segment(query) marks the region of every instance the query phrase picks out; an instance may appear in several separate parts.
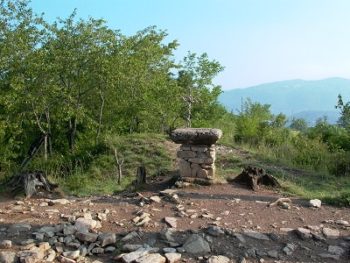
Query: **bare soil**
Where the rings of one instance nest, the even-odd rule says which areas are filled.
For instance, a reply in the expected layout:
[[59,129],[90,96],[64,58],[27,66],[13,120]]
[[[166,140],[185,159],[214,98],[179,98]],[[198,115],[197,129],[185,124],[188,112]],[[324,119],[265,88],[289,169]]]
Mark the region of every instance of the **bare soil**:
[[[29,238],[34,229],[47,225],[55,225],[63,222],[62,215],[72,215],[87,211],[94,213],[110,211],[107,217],[107,221],[103,221],[100,231],[105,232],[114,232],[122,236],[132,231],[140,231],[145,234],[140,242],[145,242],[152,237],[157,239],[157,234],[167,226],[162,219],[169,216],[177,218],[177,228],[180,233],[191,233],[201,231],[212,225],[216,225],[242,235],[247,229],[267,234],[271,237],[271,241],[263,241],[247,237],[245,243],[239,242],[236,238],[225,236],[213,237],[212,254],[217,255],[226,255],[234,259],[241,257],[245,252],[251,248],[261,251],[276,250],[280,252],[287,243],[292,243],[297,245],[295,252],[290,256],[280,253],[277,259],[272,259],[262,253],[255,257],[247,257],[248,262],[261,262],[261,258],[268,262],[330,262],[335,260],[320,257],[319,254],[326,253],[329,245],[336,245],[341,247],[347,252],[339,258],[338,262],[349,262],[350,228],[335,224],[334,221],[341,220],[350,221],[350,209],[333,207],[324,205],[320,208],[310,208],[306,200],[292,198],[292,205],[290,209],[284,209],[278,206],[269,207],[268,204],[281,197],[277,192],[264,188],[256,193],[237,184],[224,184],[222,185],[202,186],[179,189],[178,194],[188,216],[181,216],[175,204],[164,200],[160,203],[153,203],[140,206],[140,196],[132,194],[84,198],[69,198],[72,202],[66,205],[40,206],[44,199],[35,199],[25,200],[23,205],[17,205],[15,200],[3,197],[0,202],[0,240],[10,239],[18,243],[24,239]],[[294,229],[308,226],[318,228],[327,227],[340,230],[340,237],[318,241],[313,239],[301,240],[294,232],[286,232],[285,227]],[[32,225],[33,229],[27,233],[16,236],[8,236],[5,230],[9,225],[26,222]],[[140,228],[135,226],[132,220],[140,209],[150,213],[152,220],[148,226]],[[159,179],[158,183],[154,181],[146,190],[139,192],[146,198],[157,194],[161,190],[168,186],[166,182]],[[199,258],[184,255],[184,261],[191,262],[200,262]],[[111,261],[111,256],[103,256],[100,260],[107,262]]]

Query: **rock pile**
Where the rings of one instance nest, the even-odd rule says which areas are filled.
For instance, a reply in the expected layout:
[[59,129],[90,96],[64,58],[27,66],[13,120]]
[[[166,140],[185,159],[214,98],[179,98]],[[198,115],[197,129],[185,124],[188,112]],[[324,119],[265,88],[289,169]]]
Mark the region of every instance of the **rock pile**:
[[179,166],[180,174],[183,180],[194,180],[207,182],[211,182],[215,177],[215,160],[216,158],[215,143],[222,135],[222,131],[218,129],[194,128],[189,128],[185,129],[177,129],[172,132],[171,139],[176,143],[182,144],[177,154],[179,161]]

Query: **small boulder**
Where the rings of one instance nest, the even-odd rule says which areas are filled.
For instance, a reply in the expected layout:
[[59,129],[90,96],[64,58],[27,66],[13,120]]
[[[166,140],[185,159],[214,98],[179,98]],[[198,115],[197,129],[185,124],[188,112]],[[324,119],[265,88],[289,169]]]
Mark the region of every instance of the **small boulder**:
[[323,235],[327,238],[331,238],[330,239],[339,237],[340,233],[339,230],[335,229],[327,228],[323,228],[322,231]]
[[73,251],[66,251],[62,253],[63,256],[71,259],[77,259],[80,255],[80,250],[77,250]]
[[3,240],[1,241],[0,242],[0,249],[8,249],[12,247],[12,241],[10,240]]
[[256,231],[250,230],[245,230],[243,231],[246,236],[256,239],[261,240],[270,240],[270,239],[267,235]]
[[136,263],[164,263],[166,262],[166,258],[161,255],[157,253],[153,253],[155,254],[147,254],[135,260]]
[[328,248],[328,252],[335,255],[341,256],[345,252],[343,248],[338,246],[332,245],[331,244]]
[[309,206],[312,207],[316,208],[320,208],[322,203],[321,200],[317,199],[313,199],[309,201]]
[[115,244],[116,242],[116,234],[112,233],[103,233],[98,236],[98,240],[100,241],[102,247],[104,247],[108,245]]
[[66,199],[55,199],[53,200],[47,200],[49,201],[48,204],[52,206],[53,205],[57,205],[57,204],[61,205],[65,205],[70,204],[70,201]]
[[89,242],[91,243],[96,241],[98,237],[98,235],[94,233],[91,233],[77,232],[75,236],[77,239],[83,242]]
[[224,234],[225,233],[220,227],[216,226],[210,226],[209,228],[208,226],[207,233],[212,236],[216,236],[216,237]]
[[227,257],[220,255],[218,256],[211,256],[207,261],[207,263],[229,263],[230,261],[231,260]]
[[168,263],[175,263],[181,260],[182,255],[179,253],[165,253],[165,257]]
[[165,217],[164,220],[171,228],[176,228],[177,226],[177,219],[173,217]]
[[303,240],[309,239],[312,238],[312,235],[310,230],[308,229],[299,227],[299,229],[298,227],[295,231],[299,238]]
[[11,251],[0,251],[0,262],[3,263],[15,263],[19,260],[18,259],[15,252]]
[[183,247],[187,253],[194,254],[206,254],[211,252],[211,250],[209,244],[204,238],[197,234],[193,234],[188,238],[183,246]]

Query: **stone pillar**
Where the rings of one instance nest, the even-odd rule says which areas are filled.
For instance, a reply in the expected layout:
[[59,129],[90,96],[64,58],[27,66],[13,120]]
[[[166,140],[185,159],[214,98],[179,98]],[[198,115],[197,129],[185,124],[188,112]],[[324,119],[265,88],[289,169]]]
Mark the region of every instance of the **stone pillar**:
[[171,139],[176,143],[181,144],[179,151],[177,152],[177,156],[179,159],[179,169],[182,179],[186,181],[196,181],[194,180],[212,182],[215,178],[215,162],[216,156],[215,147],[215,143],[222,135],[222,131],[218,129],[200,128],[187,128],[185,129],[177,129],[172,132]]

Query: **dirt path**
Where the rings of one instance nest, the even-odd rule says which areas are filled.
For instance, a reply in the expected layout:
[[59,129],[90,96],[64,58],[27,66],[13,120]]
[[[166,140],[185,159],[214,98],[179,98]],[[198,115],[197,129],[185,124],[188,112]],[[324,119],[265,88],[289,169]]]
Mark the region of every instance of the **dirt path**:
[[[168,226],[164,221],[164,217],[172,217],[176,219],[176,244],[179,248],[192,233],[202,233],[210,245],[211,252],[197,255],[182,251],[182,261],[187,262],[205,262],[205,256],[214,255],[223,255],[238,262],[244,258],[248,262],[330,262],[335,260],[339,262],[349,262],[350,226],[346,226],[346,221],[350,222],[350,209],[325,206],[318,208],[311,208],[307,206],[307,202],[299,199],[292,199],[292,205],[290,209],[284,209],[278,206],[268,207],[267,204],[279,198],[278,194],[270,190],[262,190],[256,193],[237,185],[227,184],[213,186],[178,189],[176,194],[180,197],[177,204],[162,196],[161,202],[148,202],[150,196],[158,196],[159,187],[154,187],[157,191],[148,190],[140,193],[141,195],[95,197],[78,199],[69,199],[70,203],[47,206],[46,200],[37,199],[21,202],[10,200],[2,200],[0,204],[0,240],[12,240],[15,245],[11,248],[2,251],[19,250],[21,241],[34,237],[31,234],[43,226],[63,224],[70,215],[73,221],[87,213],[94,217],[98,213],[104,214],[101,220],[102,227],[95,232],[116,233],[118,241],[128,233],[135,231],[140,234],[138,239],[132,240],[132,244],[149,244],[153,247],[163,248],[170,245],[161,241],[160,234]],[[141,227],[135,226],[133,220],[140,211],[150,214],[151,221],[146,225]],[[12,224],[29,223],[32,229],[18,233],[10,231]],[[114,262],[113,257],[121,251],[110,254],[95,255],[88,258],[97,259],[103,262]],[[326,227],[334,231],[334,237],[323,233]],[[296,228],[305,228],[311,232],[297,234]],[[119,241],[117,248],[126,244]],[[214,226],[219,226],[214,228],[214,234],[209,231]],[[260,238],[257,233],[264,234]],[[289,252],[287,245],[292,247]]]

